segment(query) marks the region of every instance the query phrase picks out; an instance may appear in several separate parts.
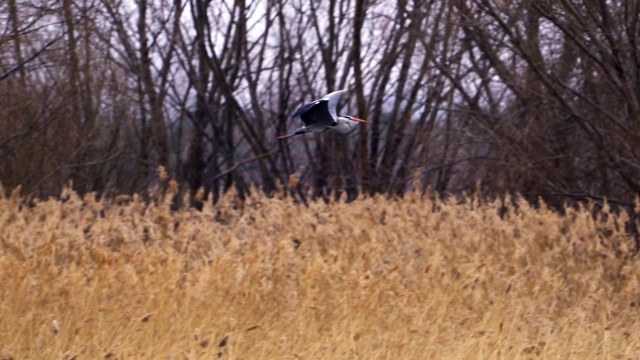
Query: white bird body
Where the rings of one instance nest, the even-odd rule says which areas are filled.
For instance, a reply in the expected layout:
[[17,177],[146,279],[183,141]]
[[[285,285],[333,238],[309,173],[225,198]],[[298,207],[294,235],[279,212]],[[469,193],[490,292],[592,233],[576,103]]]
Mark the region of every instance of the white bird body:
[[310,132],[322,132],[330,130],[343,134],[347,134],[355,130],[358,124],[367,121],[347,115],[343,116],[337,116],[336,109],[341,96],[346,90],[338,90],[324,96],[300,107],[291,117],[291,119],[300,118],[305,125],[291,133],[293,134],[279,136],[278,139],[282,139]]

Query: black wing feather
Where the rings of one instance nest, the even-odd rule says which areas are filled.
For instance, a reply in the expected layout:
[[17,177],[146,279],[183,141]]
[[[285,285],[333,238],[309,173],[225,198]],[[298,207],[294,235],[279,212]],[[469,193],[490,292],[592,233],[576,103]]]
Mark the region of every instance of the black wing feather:
[[299,117],[311,108],[316,105],[317,105],[320,100],[315,100],[315,101],[308,103],[298,108],[296,111],[290,118],[292,120],[298,117]]
[[333,126],[337,124],[335,120],[331,115],[328,108],[328,100],[321,99],[305,105],[299,108],[291,117],[294,118],[299,116],[303,122],[305,126],[315,125],[320,126]]

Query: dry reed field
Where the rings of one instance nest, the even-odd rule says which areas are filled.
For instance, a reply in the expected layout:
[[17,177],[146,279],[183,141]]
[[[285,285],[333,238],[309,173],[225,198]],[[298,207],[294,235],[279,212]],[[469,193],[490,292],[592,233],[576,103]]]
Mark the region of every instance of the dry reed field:
[[167,200],[151,206],[135,198],[121,204],[79,196],[67,190],[60,200],[41,201],[26,207],[18,194],[0,200],[0,359],[532,359],[636,359],[640,353],[640,262],[633,252],[633,239],[623,231],[627,216],[606,210],[595,219],[589,210],[567,210],[564,216],[543,207],[535,210],[522,201],[499,217],[499,203],[438,201],[410,194],[400,201],[367,196],[350,203],[311,203],[307,208],[282,197],[269,198],[256,193],[241,204],[230,194],[215,205],[205,205],[203,211],[189,210],[171,211]]

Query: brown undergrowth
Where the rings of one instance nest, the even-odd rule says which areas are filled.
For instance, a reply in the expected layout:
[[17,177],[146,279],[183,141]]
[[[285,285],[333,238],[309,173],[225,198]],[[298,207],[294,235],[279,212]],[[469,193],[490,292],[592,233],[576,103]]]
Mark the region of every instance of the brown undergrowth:
[[371,196],[349,203],[312,203],[303,208],[286,199],[255,194],[239,205],[230,194],[214,206],[205,204],[202,212],[192,210],[170,211],[170,204],[148,205],[136,198],[111,203],[65,191],[65,201],[47,200],[26,207],[18,194],[0,200],[0,357],[4,359],[119,359],[132,358],[325,359],[345,358],[460,359],[573,358],[628,359],[639,354],[640,263],[633,253],[633,239],[623,232],[627,216],[606,210],[595,219],[589,210],[567,209],[563,216],[545,208],[534,209],[521,202],[500,217],[498,204],[470,200],[464,204],[426,199],[412,193],[400,201]]

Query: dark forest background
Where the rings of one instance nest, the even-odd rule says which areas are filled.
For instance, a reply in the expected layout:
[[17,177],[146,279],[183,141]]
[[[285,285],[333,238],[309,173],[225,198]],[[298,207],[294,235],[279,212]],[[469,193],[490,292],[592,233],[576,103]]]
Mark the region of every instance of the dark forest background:
[[[68,183],[81,194],[92,192],[106,196],[144,192],[158,183],[157,168],[162,165],[186,195],[202,190],[214,201],[232,187],[242,196],[254,186],[270,193],[282,187],[296,196],[355,196],[361,193],[400,195],[416,186],[443,194],[481,192],[490,197],[517,193],[532,201],[541,197],[554,207],[569,201],[608,199],[610,203],[632,208],[640,187],[640,2],[615,0],[537,1],[449,0],[445,1],[305,0],[79,0],[8,0],[0,2],[0,182],[7,192],[21,184],[23,193],[38,197],[57,196]],[[299,126],[287,119],[298,106],[334,90],[347,89],[340,111],[369,120],[349,137],[331,133],[309,135],[280,143],[274,138]]]

